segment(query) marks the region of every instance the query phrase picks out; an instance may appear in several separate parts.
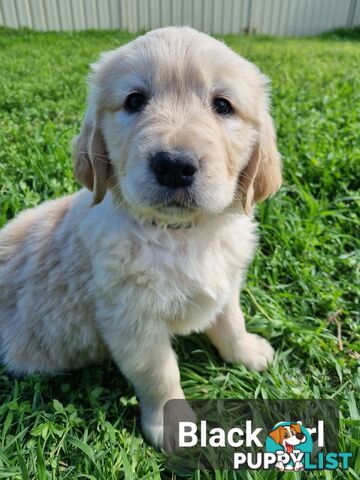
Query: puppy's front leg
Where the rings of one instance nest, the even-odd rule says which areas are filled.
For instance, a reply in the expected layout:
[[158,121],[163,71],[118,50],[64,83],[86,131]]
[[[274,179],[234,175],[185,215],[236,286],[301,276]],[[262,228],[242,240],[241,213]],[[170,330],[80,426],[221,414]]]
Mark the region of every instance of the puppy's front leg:
[[211,341],[217,348],[220,354],[225,361],[234,363],[243,362],[248,368],[258,370],[264,370],[274,357],[274,351],[268,341],[261,337],[255,334],[251,334],[246,331],[245,320],[239,304],[239,291],[237,287],[233,292],[229,301],[222,312],[217,318],[215,322],[206,332]]
[[107,339],[114,360],[122,372],[134,386],[140,401],[141,417],[141,424],[144,435],[154,446],[163,447],[163,408],[166,402],[171,399],[185,399],[184,394],[180,385],[180,375],[176,357],[171,345],[167,330],[158,327],[152,331],[146,329],[140,334],[133,330],[126,331],[122,330],[120,339],[119,332],[113,335],[109,335]]

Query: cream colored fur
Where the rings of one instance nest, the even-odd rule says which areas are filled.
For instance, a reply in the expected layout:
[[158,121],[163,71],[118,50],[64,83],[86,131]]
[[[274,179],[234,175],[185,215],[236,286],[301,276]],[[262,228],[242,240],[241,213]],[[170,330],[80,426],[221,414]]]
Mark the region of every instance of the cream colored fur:
[[[143,432],[152,443],[162,447],[162,407],[170,398],[183,398],[176,356],[171,346],[172,336],[204,330],[226,361],[243,363],[251,368],[264,369],[273,357],[273,350],[266,340],[247,333],[239,302],[239,289],[256,243],[255,226],[251,212],[253,203],[269,196],[279,188],[281,180],[280,159],[276,149],[274,129],[269,115],[265,78],[257,68],[214,39],[191,29],[171,27],[154,31],[101,57],[90,80],[89,104],[81,133],[74,143],[75,175],[88,188],[68,197],[48,202],[22,213],[0,232],[0,354],[8,370],[20,375],[35,372],[53,373],[83,366],[110,356],[134,386],[140,399]],[[148,167],[149,155],[170,148],[191,150],[199,158],[200,168],[193,190],[193,208],[170,208],[157,202],[159,188]],[[124,108],[125,97],[136,89],[147,92],[148,102],[142,113],[128,113]],[[210,106],[214,96],[227,97],[235,111],[227,117],[219,117]]]

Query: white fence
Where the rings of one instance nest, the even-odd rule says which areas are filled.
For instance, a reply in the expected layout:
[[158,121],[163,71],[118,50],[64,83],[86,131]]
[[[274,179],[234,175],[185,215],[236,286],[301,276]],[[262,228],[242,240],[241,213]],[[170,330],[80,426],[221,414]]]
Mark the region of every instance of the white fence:
[[46,31],[51,30],[118,29],[136,32],[168,25],[190,25],[203,31],[218,34],[226,34],[255,33],[275,35],[312,35],[338,27],[348,27],[360,24],[360,0],[0,0],[0,25],[16,28],[25,27]]

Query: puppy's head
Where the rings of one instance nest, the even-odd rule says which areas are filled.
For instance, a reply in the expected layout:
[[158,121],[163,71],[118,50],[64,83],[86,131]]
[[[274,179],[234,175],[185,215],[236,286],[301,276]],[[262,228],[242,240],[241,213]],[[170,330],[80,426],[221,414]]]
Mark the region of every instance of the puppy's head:
[[302,432],[300,423],[294,423],[287,426],[280,426],[270,432],[269,431],[269,436],[277,443],[283,446],[284,450],[288,453],[292,453],[296,445],[305,442],[306,438]]
[[277,151],[273,124],[268,112],[267,80],[255,66],[236,54],[222,43],[193,29],[170,27],[153,31],[114,51],[103,54],[93,68],[90,84],[89,104],[81,132],[74,142],[75,174],[79,181],[94,192],[94,203],[100,203],[108,188],[112,188],[116,198],[132,213],[159,222],[186,222],[197,216],[216,215],[231,207],[241,208],[247,213],[254,202],[263,200],[275,192],[281,184],[280,156]]

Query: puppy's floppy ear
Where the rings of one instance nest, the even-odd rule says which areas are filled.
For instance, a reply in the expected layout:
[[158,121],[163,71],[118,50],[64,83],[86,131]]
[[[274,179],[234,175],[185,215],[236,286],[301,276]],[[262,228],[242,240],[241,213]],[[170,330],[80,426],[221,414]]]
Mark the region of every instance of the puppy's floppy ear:
[[73,145],[74,173],[77,180],[86,187],[93,192],[93,205],[101,202],[105,195],[108,187],[108,182],[112,174],[112,170],[111,163],[106,148],[103,136],[99,128],[99,119],[94,106],[90,105],[86,113],[80,133],[74,140]]
[[269,435],[276,443],[281,444],[282,432],[283,427],[279,427],[274,430],[270,432],[269,431]]
[[256,202],[262,201],[275,193],[280,188],[282,179],[281,170],[281,158],[276,145],[276,135],[272,120],[266,108],[264,108],[260,117],[258,141],[254,147],[249,163],[241,173],[239,179],[241,192],[243,197],[243,207],[246,213],[249,213],[252,205]]
[[297,433],[302,433],[301,426],[301,424],[297,423],[293,424],[290,424],[290,428],[291,426],[295,431]]

